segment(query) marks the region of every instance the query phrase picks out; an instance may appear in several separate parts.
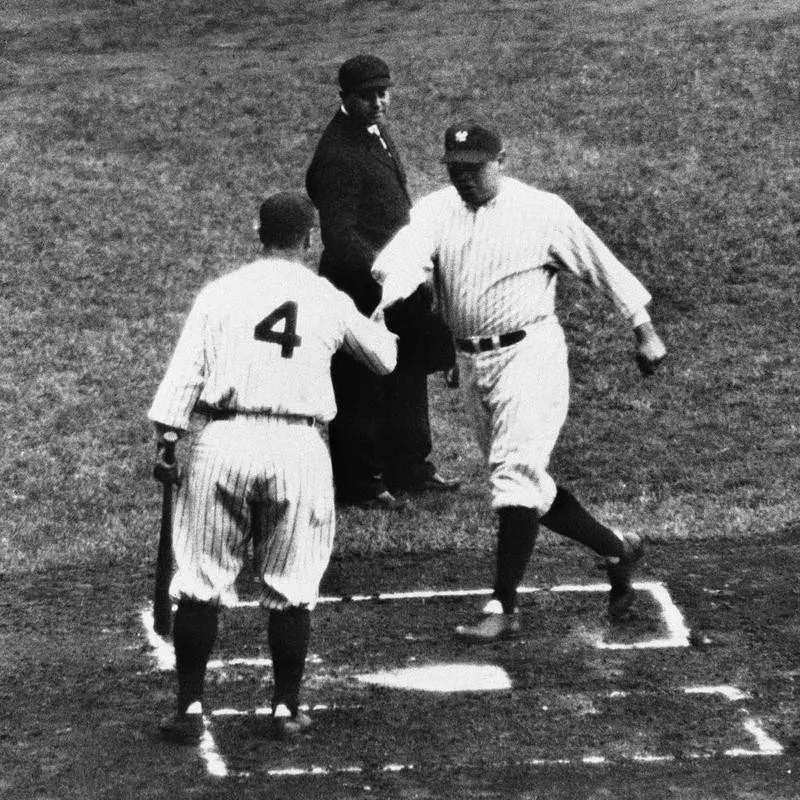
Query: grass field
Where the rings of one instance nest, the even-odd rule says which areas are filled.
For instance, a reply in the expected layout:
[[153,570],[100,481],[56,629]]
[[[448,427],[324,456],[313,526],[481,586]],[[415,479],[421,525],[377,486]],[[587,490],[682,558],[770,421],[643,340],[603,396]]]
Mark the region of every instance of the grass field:
[[[316,140],[336,107],[335,68],[348,55],[371,50],[391,63],[396,83],[391,120],[415,197],[444,182],[438,159],[443,129],[456,117],[479,114],[492,120],[506,137],[509,173],[566,197],[655,296],[651,313],[671,352],[662,373],[643,381],[633,365],[631,335],[607,303],[576,283],[562,282],[559,302],[572,352],[573,398],[570,416],[552,461],[553,473],[611,524],[644,532],[653,543],[688,557],[696,546],[710,559],[717,541],[767,548],[780,540],[786,573],[797,575],[797,554],[791,543],[800,527],[798,484],[797,320],[800,63],[800,10],[788,0],[551,1],[359,0],[5,0],[0,15],[0,181],[0,514],[0,596],[8,609],[19,593],[36,608],[36,588],[116,573],[123,583],[146,578],[154,559],[160,495],[151,477],[152,434],[144,416],[192,298],[205,282],[258,253],[252,223],[261,197],[278,189],[299,188]],[[336,567],[413,557],[481,553],[494,545],[485,471],[470,437],[459,395],[431,378],[436,460],[444,470],[464,475],[465,489],[445,502],[424,497],[402,516],[343,511],[340,515]],[[29,666],[33,655],[16,644],[0,660],[8,675]],[[122,599],[86,591],[113,616],[130,614]],[[17,641],[18,630],[7,621],[0,629],[5,645]],[[543,537],[543,559],[561,553],[561,544]],[[85,613],[79,593],[67,592],[73,617]],[[0,747],[25,740],[14,731],[0,738]],[[741,566],[729,561],[717,566],[728,575]]]
[[[260,198],[273,190],[300,186],[314,143],[336,105],[335,69],[345,54],[368,49],[383,54],[397,74],[392,120],[416,196],[444,180],[438,160],[443,128],[456,116],[479,113],[492,119],[508,138],[509,172],[566,196],[654,293],[653,315],[672,352],[663,376],[643,384],[630,364],[631,336],[605,302],[568,283],[563,284],[564,317],[573,351],[574,408],[554,460],[554,472],[614,522],[628,520],[658,537],[763,536],[797,520],[796,326],[798,15],[792,3],[692,2],[647,3],[529,2],[358,2],[60,2],[7,0],[0,29],[0,101],[4,120],[0,177],[2,318],[2,511],[1,568],[6,572],[100,559],[125,563],[151,557],[155,492],[149,477],[150,433],[144,415],[192,297],[204,282],[257,253],[251,225]],[[378,547],[410,549],[468,546],[487,525],[482,475],[455,398],[444,397],[435,409],[441,466],[465,471],[478,497],[458,519],[425,514],[378,540]],[[375,522],[354,518],[339,544],[354,551],[376,547]]]

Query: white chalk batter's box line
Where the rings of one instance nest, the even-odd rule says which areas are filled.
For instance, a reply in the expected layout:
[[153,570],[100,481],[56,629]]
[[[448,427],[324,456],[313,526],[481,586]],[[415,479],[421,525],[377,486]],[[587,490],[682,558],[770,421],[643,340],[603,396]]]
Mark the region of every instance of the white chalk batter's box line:
[[[603,766],[626,763],[654,764],[667,763],[678,760],[677,756],[637,752],[630,754],[615,754],[612,759],[597,752],[572,759],[554,759],[536,758],[504,762],[510,767]],[[710,760],[721,755],[727,757],[754,757],[777,756],[783,754],[783,747],[766,733],[760,721],[750,716],[746,708],[740,706],[738,710],[743,716],[743,729],[754,740],[755,748],[740,747],[727,749],[721,753],[709,752],[698,752],[680,755],[680,761]],[[255,774],[249,771],[231,771],[218,749],[207,720],[206,727],[197,749],[209,775],[218,778],[251,778]],[[322,777],[349,774],[372,774],[376,771],[374,767],[366,768],[360,765],[329,767],[313,765],[304,767],[297,766],[267,769],[257,774],[278,778],[314,776]],[[709,696],[717,695],[733,703],[748,699],[748,695],[737,688],[729,685],[687,687],[682,690],[685,694]],[[265,707],[249,711],[238,711],[231,709],[220,709],[211,713],[212,719],[236,716],[269,715],[271,711]],[[376,770],[384,774],[416,771],[425,772],[425,764],[405,764],[387,763]],[[624,698],[630,696],[639,696],[648,692],[618,692],[604,693],[603,697]],[[315,706],[312,711],[335,710],[335,707]]]
[[[666,587],[661,582],[638,582],[633,585],[637,590],[649,592],[658,606],[668,632],[666,637],[624,644],[595,641],[595,648],[608,650],[624,650],[689,647],[690,633],[682,614],[673,601]],[[491,589],[429,590],[338,597],[321,597],[319,603],[378,602],[483,596],[491,595]],[[766,733],[760,721],[752,717],[746,708],[740,707],[743,729],[755,741],[755,748],[734,748],[723,751],[722,756],[733,757],[774,756],[783,754],[783,747]],[[616,755],[612,760],[600,754],[591,754],[575,759],[535,759],[517,762],[516,766],[587,765],[606,765],[618,762],[657,763],[675,761],[675,756],[637,753],[630,755]],[[250,773],[231,773],[207,726],[197,749],[210,775],[218,777],[249,777]],[[147,608],[142,611],[142,621],[157,667],[162,670],[174,670],[174,651],[171,644],[153,631],[152,609]],[[359,774],[366,771],[362,766],[355,765],[335,768],[315,766],[266,770],[266,774],[275,777],[348,774]],[[718,695],[731,702],[742,702],[748,696],[733,685],[687,687],[683,691],[688,695]],[[209,662],[210,670],[237,666],[266,668],[272,664],[269,658],[234,658]],[[608,592],[608,584],[578,585],[552,586],[552,592]],[[218,709],[211,711],[211,719],[253,715],[268,715],[268,708],[258,708],[253,711]],[[386,774],[423,768],[412,764],[387,764],[382,769]],[[699,760],[715,757],[720,753],[705,752],[681,757]],[[316,712],[335,711],[340,707],[316,704],[311,710]],[[240,601],[233,608],[258,608],[258,601]],[[630,692],[616,691],[605,696],[616,698],[630,697]],[[520,587],[521,594],[545,591],[536,587]],[[498,667],[472,665],[477,669],[504,672]],[[510,688],[510,684],[496,682],[487,689]],[[355,676],[367,684],[376,676]],[[441,669],[468,667],[471,665],[442,665]],[[310,656],[309,663],[320,662],[318,657]]]
[[[684,648],[690,645],[690,633],[680,609],[676,606],[665,586],[659,582],[634,582],[635,590],[649,593],[658,607],[667,631],[667,636],[628,643],[608,643],[601,638],[595,639],[594,646],[602,650],[622,650]],[[481,588],[457,590],[425,590],[342,597],[319,597],[319,604],[325,604],[421,600],[441,598],[459,598],[489,596],[493,590]],[[171,645],[152,632],[152,612],[145,610],[142,617],[149,640],[155,652],[155,658],[160,670],[174,669],[174,654]],[[607,583],[593,584],[571,584],[554,586],[549,591],[557,593],[607,593],[610,588]],[[213,660],[208,665],[209,670],[222,669],[228,666],[271,666],[268,658],[239,658],[225,661]],[[239,601],[229,608],[242,609],[259,607],[259,601]],[[518,593],[529,594],[546,591],[538,587],[520,587]]]

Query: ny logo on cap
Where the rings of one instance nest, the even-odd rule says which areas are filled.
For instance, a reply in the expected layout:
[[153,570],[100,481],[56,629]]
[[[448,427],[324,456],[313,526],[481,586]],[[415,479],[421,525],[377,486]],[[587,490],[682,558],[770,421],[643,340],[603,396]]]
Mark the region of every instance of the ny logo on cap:
[[464,130],[460,130],[455,133],[455,140],[460,143],[464,143],[467,139],[468,135],[468,131]]

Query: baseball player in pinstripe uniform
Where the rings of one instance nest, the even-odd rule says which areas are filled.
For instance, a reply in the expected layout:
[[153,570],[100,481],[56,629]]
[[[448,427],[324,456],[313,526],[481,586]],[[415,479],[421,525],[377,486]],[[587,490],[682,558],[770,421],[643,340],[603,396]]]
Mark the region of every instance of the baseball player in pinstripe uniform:
[[279,193],[265,200],[260,209],[259,234],[264,247],[263,257],[205,286],[196,299],[148,414],[160,440],[166,430],[187,431],[192,414],[201,411],[208,420],[191,443],[183,476],[174,469],[173,480],[179,484],[174,509],[174,551],[176,570],[169,592],[178,604],[173,626],[178,685],[177,712],[162,721],[162,736],[179,743],[197,741],[204,729],[202,704],[205,670],[216,637],[219,609],[236,599],[234,583],[242,567],[255,519],[262,521],[256,560],[263,587],[262,605],[268,612],[267,636],[273,664],[273,726],[278,737],[300,733],[311,721],[297,706],[310,635],[310,613],[316,603],[320,580],[329,562],[335,527],[333,483],[328,449],[320,429],[336,412],[330,377],[330,358],[340,347],[380,374],[390,373],[397,361],[396,337],[358,312],[352,300],[300,263],[308,249],[316,212],[303,193]]
[[432,260],[438,261],[441,308],[456,338],[466,403],[474,420],[477,438],[491,469],[492,504],[499,516],[494,595],[476,624],[457,627],[456,635],[473,642],[491,641],[518,633],[517,589],[533,549],[539,522],[558,533],[583,543],[605,558],[611,587],[608,610],[613,619],[623,617],[635,599],[630,576],[644,549],[636,533],[617,534],[591,516],[565,487],[557,486],[547,470],[550,456],[568,411],[569,383],[565,337],[554,310],[557,274],[571,272],[608,296],[635,331],[637,363],[644,374],[651,374],[667,354],[646,310],[651,295],[561,198],[522,183],[501,173],[505,155],[498,133],[473,122],[450,126],[446,132],[444,159],[452,185],[420,199],[412,209],[410,223],[398,232],[376,259],[372,273],[382,285],[382,298],[374,317],[380,319],[384,309],[431,279]]

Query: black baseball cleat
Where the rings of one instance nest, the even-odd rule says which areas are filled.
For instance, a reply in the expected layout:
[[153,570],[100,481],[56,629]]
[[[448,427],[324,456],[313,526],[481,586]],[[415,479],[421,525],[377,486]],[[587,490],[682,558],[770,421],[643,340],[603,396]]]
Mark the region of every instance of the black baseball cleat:
[[285,740],[295,738],[308,731],[312,725],[312,721],[310,717],[299,708],[295,714],[292,715],[288,707],[284,704],[279,704],[273,712],[272,719],[272,727],[273,737],[278,740]]
[[198,743],[206,730],[206,725],[202,710],[196,711],[194,707],[200,704],[192,704],[192,713],[186,712],[178,712],[162,719],[160,723],[160,731],[162,740],[173,743],[187,745],[193,745]]
[[633,533],[622,533],[622,537],[625,553],[620,557],[606,559],[606,568],[610,584],[608,615],[613,620],[619,620],[625,617],[634,603],[636,594],[632,584],[632,577],[636,564],[642,557],[644,553],[644,545],[640,537]]
[[519,635],[521,629],[519,615],[516,611],[510,614],[503,613],[498,601],[492,599],[484,608],[484,613],[480,620],[473,625],[460,625],[455,628],[455,636],[465,642],[476,643],[490,643],[495,641],[514,638]]

